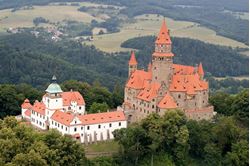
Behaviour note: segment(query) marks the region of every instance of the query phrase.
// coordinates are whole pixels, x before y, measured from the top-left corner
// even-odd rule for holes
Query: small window
[[[112,127],[112,124],[110,122],[109,127]]]
[[[81,110],[81,107],[78,108]]]
[[[119,126],[121,126],[121,122],[119,122]]]
[[[61,129],[63,129],[63,125],[61,125]]]
[[[181,97],[180,93],[178,96],[179,100]]]
[[[101,127],[101,125],[98,125],[99,130]]]
[[[53,120],[52,122],[52,126],[54,124]]]
[[[87,126],[87,130],[91,129],[90,128],[90,126]]]
[[[67,127],[65,129],[67,132]]]
[[[74,129],[75,133],[77,130],[76,126]]]
[[[81,127],[81,130],[83,130],[83,127]]]

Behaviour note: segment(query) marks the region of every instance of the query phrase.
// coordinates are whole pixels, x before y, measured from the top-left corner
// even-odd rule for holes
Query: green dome
[[[56,83],[51,83],[45,91],[49,93],[58,93],[63,92],[60,86]]]
[[[61,88],[56,82],[56,78],[54,75],[52,78],[52,82],[45,91],[48,93],[58,93],[63,92]]]

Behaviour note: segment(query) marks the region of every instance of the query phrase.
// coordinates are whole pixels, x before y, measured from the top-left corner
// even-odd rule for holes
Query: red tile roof
[[[70,124],[73,120],[74,119],[74,115],[70,113],[66,113],[58,110],[56,111],[55,111],[51,117],[52,120],[57,121],[57,122],[67,126],[70,126]]]
[[[164,109],[172,109],[177,108],[177,105],[175,101],[172,96],[171,96],[168,94],[166,94],[163,99],[159,102],[158,107]]]
[[[82,122],[83,125],[88,125],[95,124],[106,123],[120,121],[125,121],[126,119],[124,113],[125,112],[119,111],[115,111],[113,112],[108,112],[92,114],[82,115],[78,116],[78,117]]]
[[[28,108],[24,113],[26,116],[30,117],[31,116],[31,112]]]
[[[189,75],[194,74],[195,68],[192,66],[181,65],[177,64],[173,64],[174,74],[180,74],[184,75],[189,74]]]
[[[68,92],[62,92],[63,105],[66,106],[70,106],[72,101],[77,102],[78,105],[85,105],[85,103],[84,99],[80,93],[76,91],[70,91]]]
[[[188,75],[183,75],[177,74],[179,75],[173,75],[172,84],[171,82],[169,90],[173,92],[187,92],[187,94],[196,94],[196,91],[207,90],[208,88],[208,83],[200,79],[198,74]]]
[[[137,61],[136,60],[134,50],[133,52],[132,50],[131,55],[129,62],[129,65],[137,65]]]
[[[165,18],[162,23],[162,25],[158,36],[155,42],[157,44],[170,44],[172,43],[169,35],[169,31],[166,25],[165,20]]]
[[[33,106],[32,109],[33,111],[37,112],[42,115],[45,115],[45,104],[41,102],[36,101]]]
[[[137,96],[137,98],[143,100],[147,101],[151,101],[153,98],[157,97],[157,93],[161,86],[160,83],[154,82],[155,83],[151,83],[146,86],[145,89],[144,89],[141,91],[140,92]]]
[[[32,105],[31,105],[29,100],[27,99],[26,98],[21,106],[21,108],[26,109],[32,108]]]
[[[198,69],[198,74],[202,76],[204,76],[204,73],[202,63],[200,63]]]
[[[137,89],[141,89],[146,86],[146,85],[148,82],[148,80],[151,80],[152,74],[151,76],[151,72],[147,72],[142,70],[136,70],[136,71],[132,73],[126,85],[126,87]]]

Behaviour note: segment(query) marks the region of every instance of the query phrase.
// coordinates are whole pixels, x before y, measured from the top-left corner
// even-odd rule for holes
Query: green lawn
[[[86,144],[85,150],[86,148],[86,152],[91,152],[91,153],[95,152],[99,153],[97,152],[118,152],[119,150],[119,144],[117,142],[113,141],[107,141],[105,142],[100,142],[87,145]]]

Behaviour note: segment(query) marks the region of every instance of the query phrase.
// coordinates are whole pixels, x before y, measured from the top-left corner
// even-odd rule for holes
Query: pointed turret
[[[198,67],[198,74],[201,76],[202,80],[204,76],[204,72],[203,67],[201,62]]]
[[[155,42],[155,50],[153,54],[152,55],[152,80],[157,82],[166,84],[167,88],[168,86],[170,81],[172,77],[173,71],[172,64],[173,66],[173,58],[174,54],[172,52],[172,43],[169,35],[169,31],[166,24],[165,19],[164,19],[161,26],[159,34]]]
[[[169,30],[166,25],[165,18],[162,23],[162,25],[159,33],[157,38],[155,42],[155,44],[170,44],[172,43],[169,35]]]
[[[133,52],[132,50],[131,55],[129,62],[129,77],[136,69],[137,71],[137,61],[136,60],[134,50]]]
[[[137,60],[136,60],[134,51],[131,51],[131,56],[129,61],[129,65],[137,65]]]

